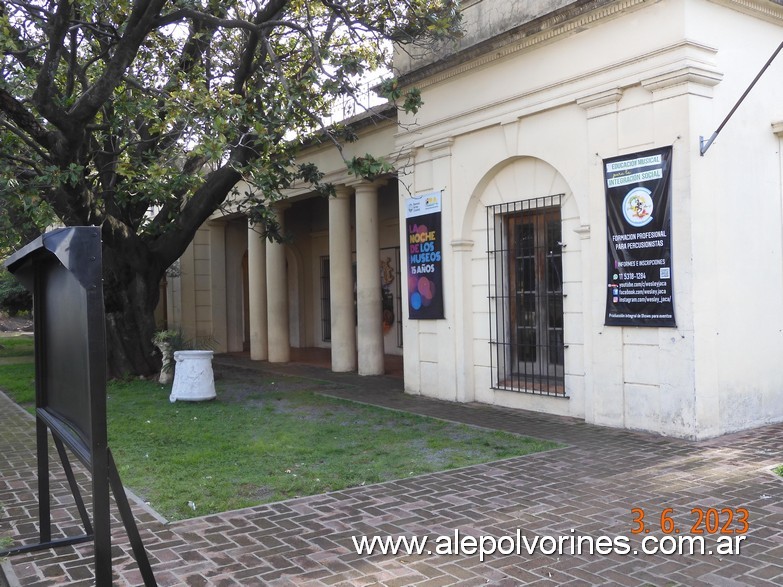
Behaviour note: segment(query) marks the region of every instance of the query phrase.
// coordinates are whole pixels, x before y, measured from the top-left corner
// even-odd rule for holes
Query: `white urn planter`
[[[175,351],[174,356],[175,366],[173,387],[169,398],[172,403],[178,400],[187,401],[204,401],[214,399],[216,395],[214,383],[214,375],[212,367],[213,350],[187,350],[185,351]]]

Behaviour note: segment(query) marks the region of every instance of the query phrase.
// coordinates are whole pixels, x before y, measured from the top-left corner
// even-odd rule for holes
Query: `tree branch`
[[[70,0],[59,0],[57,9],[49,23],[48,30],[49,45],[42,65],[38,72],[36,92],[32,95],[37,108],[50,122],[67,133],[66,115],[64,111],[56,104],[54,82],[59,63],[62,57],[64,39],[67,33],[71,16],[71,5]]]
[[[56,131],[47,131],[25,107],[21,102],[20,102],[4,88],[0,87],[0,112],[4,112],[8,119],[12,120],[16,125],[20,131],[27,134],[33,141],[51,152],[57,151],[59,146],[65,142],[64,136],[60,133]]]
[[[44,160],[51,163],[52,160],[48,153],[41,149],[39,145],[35,141],[31,139],[29,135],[10,123],[4,118],[0,118],[0,124],[10,132],[16,135],[31,149],[40,157]]]
[[[167,267],[174,263],[193,238],[198,229],[222,203],[235,185],[241,178],[241,174],[231,166],[225,166],[208,174],[203,184],[188,201],[171,224],[171,228],[154,240],[149,246],[150,252],[160,260],[162,266]]]
[[[155,21],[166,0],[136,0],[131,14],[127,22],[125,31],[115,48],[114,52],[103,73],[93,85],[82,94],[70,111],[70,116],[75,124],[84,125],[92,118],[109,98],[122,79],[128,67],[137,53],[140,46],[147,36],[155,27]]]

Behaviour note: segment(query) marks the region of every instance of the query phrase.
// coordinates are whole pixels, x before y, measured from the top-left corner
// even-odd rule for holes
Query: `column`
[[[266,240],[260,233],[260,226],[255,229],[248,224],[248,277],[249,299],[250,349],[250,359],[259,361],[268,359],[267,291],[266,268]]]
[[[382,321],[382,302],[380,278],[380,264],[378,206],[378,184],[363,182],[355,185],[356,199],[356,237],[357,283],[358,345],[358,371],[360,375],[379,375],[384,373],[384,355]]]
[[[266,248],[267,313],[268,319],[268,359],[270,363],[284,363],[290,360],[288,288],[285,247],[284,243],[268,242]],[[280,226],[280,235],[284,234],[284,210],[289,206],[282,204],[277,204],[273,208]]]
[[[351,229],[350,214],[351,193],[347,187],[338,187],[335,197],[329,199],[329,256],[330,290],[331,340],[331,367],[333,372],[348,372],[356,369],[357,353],[353,293]]]

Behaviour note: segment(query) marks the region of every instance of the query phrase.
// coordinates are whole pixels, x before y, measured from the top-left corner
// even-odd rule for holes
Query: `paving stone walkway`
[[[783,425],[775,425],[699,443],[588,425],[576,420],[474,404],[460,405],[402,394],[400,380],[339,375],[300,365],[289,365],[273,371],[336,381],[329,394],[363,402],[558,441],[565,447],[553,451],[460,469],[166,524],[136,503],[133,507],[159,586],[341,586],[368,585],[403,586],[490,585],[755,586],[783,585],[783,481],[771,473],[771,467],[783,463]],[[36,511],[34,425],[30,416],[0,393],[0,537],[9,535],[18,543],[36,542]],[[714,508],[726,524],[729,510],[747,509],[749,527],[738,554],[642,554],[642,537],[665,538],[659,524],[664,508],[673,508],[662,520],[680,530],[661,544],[668,549],[680,536],[690,536],[698,515],[691,510]],[[92,546],[88,544],[11,557],[2,564],[10,586],[93,585]],[[450,554],[428,555],[425,550],[445,549],[445,537],[456,535],[495,537],[505,549],[518,539],[523,552],[507,555]],[[422,554],[358,555],[351,539],[362,535],[388,537],[428,537],[430,541]],[[115,586],[142,585],[121,526],[117,522],[113,540]],[[66,536],[78,532],[77,515],[64,479],[59,474],[53,484],[55,529]],[[588,554],[570,554],[569,540],[602,536],[621,541],[628,536],[628,554]],[[546,553],[560,536],[566,551],[562,554],[526,553],[523,547],[538,537],[550,537],[540,543]],[[270,366],[233,358],[219,358],[217,368],[253,368],[271,371]],[[651,533],[633,535],[635,508],[643,508]],[[705,534],[706,548],[715,550],[719,534]],[[739,529],[739,514],[727,528]],[[78,477],[83,485],[87,476],[80,469]]]

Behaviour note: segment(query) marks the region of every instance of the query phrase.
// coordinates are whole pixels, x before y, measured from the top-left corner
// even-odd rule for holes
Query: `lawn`
[[[31,357],[34,349],[34,339],[31,335],[25,334],[18,334],[14,335],[5,335],[0,338],[0,358],[21,357]]]
[[[496,460],[551,449],[557,445],[511,434],[484,430],[326,397],[315,392],[329,383],[237,370],[221,373],[217,381],[218,400],[202,403],[168,402],[169,388],[148,380],[111,381],[107,393],[109,441],[124,484],[169,520],[176,520],[306,495],[321,493]],[[32,407],[33,364],[0,366],[0,387],[21,404]]]

